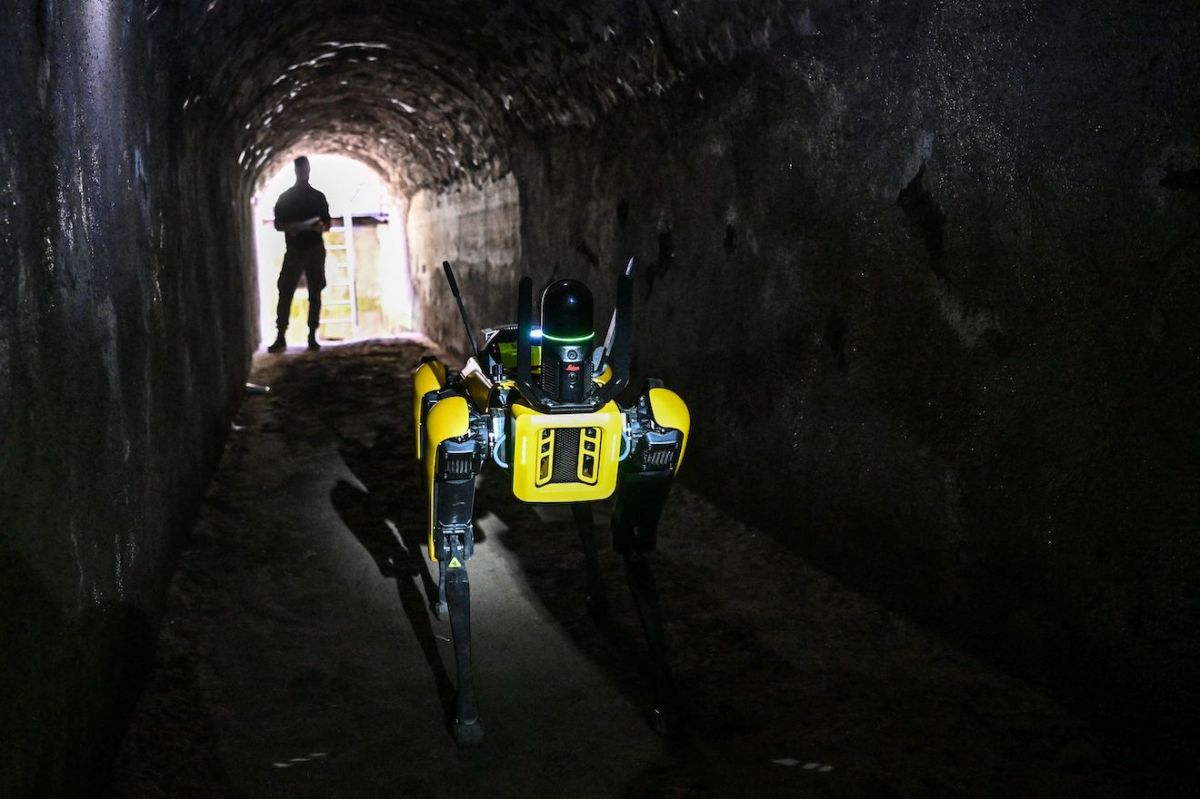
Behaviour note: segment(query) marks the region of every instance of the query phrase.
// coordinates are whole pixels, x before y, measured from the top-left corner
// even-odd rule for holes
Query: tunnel
[[[1193,2],[746,0],[442,0],[7,0],[0,66],[0,614],[0,796],[104,796],[132,741],[219,734],[223,715],[130,738],[174,627],[170,586],[181,579],[227,469],[263,467],[236,479],[249,506],[283,490],[253,446],[237,444],[256,414],[298,412],[327,368],[358,376],[333,392],[345,413],[368,411],[362,390],[406,380],[424,351],[460,367],[471,349],[441,265],[451,261],[475,324],[515,322],[518,280],[582,279],[608,310],[623,263],[636,255],[633,382],[659,377],[689,403],[693,423],[671,534],[662,541],[664,612],[724,619],[741,601],[760,633],[732,624],[690,659],[694,684],[719,671],[743,707],[768,706],[795,685],[793,734],[837,736],[841,761],[772,748],[705,783],[700,771],[647,769],[629,792],[560,792],[535,758],[508,789],[501,773],[481,795],[725,796],[738,779],[787,796],[1028,795],[1185,795],[1195,786],[1200,674],[1200,472],[1200,324],[1200,10]],[[403,251],[380,266],[396,308],[368,344],[329,342],[321,353],[265,354],[263,303],[275,277],[255,259],[264,183],[302,154],[349,157],[377,176],[395,202],[386,222]],[[980,766],[971,788],[913,778],[896,755],[870,779],[848,764],[851,741],[936,705],[948,741],[986,713],[934,677],[879,699],[863,725],[840,720],[833,708],[859,703],[890,670],[894,625],[914,625],[955,662],[970,660],[1034,704],[1052,702],[1081,726],[1055,727],[1060,752],[1084,729],[1116,783],[1056,782],[1054,763],[1018,782]],[[691,739],[720,741],[698,763],[755,749],[757,727],[712,721]],[[837,636],[853,633],[877,668],[847,689]],[[438,737],[430,769],[469,773],[475,765]],[[410,399],[398,391],[370,404],[402,432]],[[831,623],[856,602],[872,602],[871,623]],[[707,589],[736,573],[743,582],[721,605]],[[232,521],[227,545],[253,561],[255,550]],[[598,655],[608,684],[640,678]],[[414,469],[399,458],[378,466],[382,481]],[[1032,722],[1002,737],[1010,741],[1049,735]],[[809,653],[804,678],[777,646]],[[292,787],[221,795],[324,795]],[[534,682],[521,707],[542,713]],[[672,557],[695,564],[673,582]],[[771,680],[737,680],[767,664]],[[331,476],[313,496],[329,508]],[[380,748],[406,760],[405,739]],[[535,589],[556,579],[526,568]],[[827,593],[786,594],[802,581]],[[725,570],[758,552],[763,562]]]

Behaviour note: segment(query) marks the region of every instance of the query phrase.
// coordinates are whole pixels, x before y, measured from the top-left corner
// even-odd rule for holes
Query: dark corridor
[[[1108,742],[1085,722],[1019,681],[1006,677],[856,593],[691,491],[680,491],[668,509],[655,566],[667,613],[673,663],[686,705],[686,733],[679,741],[656,736],[644,717],[650,701],[647,658],[618,557],[603,547],[601,561],[610,613],[600,622],[587,611],[582,556],[568,509],[517,502],[502,477],[488,472],[477,496],[479,531],[471,564],[477,682],[487,736],[480,749],[457,750],[442,717],[454,678],[449,624],[429,613],[435,591],[421,546],[425,531],[409,416],[395,414],[396,399],[412,390],[408,372],[427,347],[413,340],[356,344],[282,358],[257,356],[251,379],[273,390],[244,400],[169,598],[155,679],[143,698],[119,762],[112,799],[148,796],[213,797],[380,796],[397,792],[420,797],[731,797],[751,793],[763,797],[1011,796],[1164,797],[1188,795],[1142,753]]]
[[[1200,12],[1195,3],[710,0],[447,0],[437,3],[384,0],[8,0],[0,12],[0,461],[0,796],[123,795],[555,795],[724,796],[747,792],[821,796],[1186,795],[1197,779],[1192,755],[1200,730],[1199,366],[1196,303],[1200,295]],[[579,605],[578,561],[553,516],[533,518],[490,484],[480,595],[506,596],[477,623],[482,653],[537,615],[529,643],[563,667],[536,685],[498,666],[486,696],[499,726],[473,762],[412,702],[436,705],[452,688],[407,515],[420,507],[404,452],[414,339],[367,343],[267,359],[260,341],[252,198],[270,174],[310,152],[353,156],[387,181],[407,248],[402,281],[416,328],[459,360],[467,345],[439,264],[453,261],[474,319],[485,325],[512,321],[517,279],[582,278],[610,308],[612,277],[629,255],[640,257],[633,378],[661,377],[688,402],[695,426],[658,562],[694,731],[673,749],[639,720],[641,651],[629,629],[595,628]],[[603,744],[590,749],[559,728],[576,705]],[[261,506],[298,493],[310,512],[253,521]],[[322,724],[274,713],[292,701],[316,703]],[[246,396],[252,373],[279,393]]]

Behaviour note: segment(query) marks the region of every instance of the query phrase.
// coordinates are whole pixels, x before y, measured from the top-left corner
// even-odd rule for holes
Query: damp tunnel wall
[[[235,398],[240,394],[251,345],[248,297],[253,295],[246,182],[231,160],[219,126],[182,110],[181,75],[149,31],[142,2],[43,2],[4,2],[0,19],[7,40],[0,53],[0,315],[0,681],[5,693],[0,705],[0,794],[7,797],[92,795],[102,785],[139,684],[150,664],[154,628],[182,538],[221,448]]]
[[[256,179],[303,151],[341,152],[373,166],[409,201],[407,228],[418,325],[443,345],[461,350],[465,340],[438,265],[453,259],[476,324],[511,321],[518,275],[584,277],[607,305],[618,263],[638,254],[636,375],[662,377],[690,403],[696,426],[683,479],[857,588],[1111,721],[1144,731],[1196,731],[1196,563],[1196,320],[1200,147],[1197,11],[1193,3],[885,3],[680,0],[565,2],[448,0],[434,4],[377,0],[15,1],[0,7],[10,46],[0,50],[4,131],[0,146],[0,519],[3,679],[14,700],[0,705],[0,795],[71,795],[112,750],[188,516],[216,459],[254,340],[249,196]]]
[[[461,351],[466,342],[437,264],[457,256],[467,304],[479,325],[513,320],[517,277],[583,277],[607,306],[617,269],[630,254],[639,256],[635,376],[663,378],[690,403],[695,428],[684,479],[739,516],[751,520],[859,590],[913,616],[1013,672],[1076,703],[1111,728],[1147,736],[1181,756],[1197,728],[1197,525],[1200,491],[1194,454],[1200,441],[1196,303],[1200,260],[1200,97],[1195,87],[1197,12],[1183,2],[1136,10],[1120,4],[814,4],[779,18],[769,47],[749,45],[660,92],[644,92],[591,124],[518,131],[509,142],[510,179],[418,192],[409,215],[411,259],[424,330]],[[493,236],[501,218],[520,225],[519,242]],[[478,246],[464,247],[457,231],[465,226]]]

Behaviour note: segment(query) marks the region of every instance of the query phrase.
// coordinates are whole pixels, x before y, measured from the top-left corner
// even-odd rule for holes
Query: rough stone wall
[[[468,309],[478,337],[480,328],[515,321],[515,287],[513,278],[521,259],[519,196],[516,182],[510,175],[479,187],[465,183],[445,192],[426,190],[414,194],[408,210],[407,235],[413,281],[415,328],[451,350],[464,355],[470,348],[457,307],[444,276],[442,261],[451,261],[460,288],[469,293]]]
[[[412,330],[411,307],[411,288],[408,278],[407,253],[404,243],[405,210],[401,207],[398,212],[394,210],[388,223],[379,224],[372,217],[357,219],[354,230],[354,241],[356,264],[356,291],[359,336],[382,336]]]
[[[1200,292],[1198,16],[1190,4],[928,3],[844,5],[807,14],[800,34],[693,78],[660,97],[620,108],[594,127],[531,135],[509,146],[520,207],[519,269],[507,269],[513,247],[492,258],[478,229],[462,284],[479,325],[513,317],[516,276],[587,278],[605,306],[619,262],[639,254],[637,373],[664,378],[690,402],[696,427],[685,478],[798,548],[848,582],[926,621],[1041,684],[1052,685],[1113,724],[1185,734],[1196,730],[1200,651],[1197,639],[1197,468],[1198,323],[1192,309]],[[465,188],[413,202],[426,228],[412,265],[425,330],[444,341],[460,342],[452,301],[433,265],[478,223],[478,196]]]
[[[156,611],[188,516],[222,444],[232,400],[239,390],[248,355],[247,273],[238,253],[250,253],[244,187],[230,175],[221,139],[199,119],[184,117],[168,60],[147,34],[141,0],[77,3],[44,0],[0,4],[5,43],[0,49],[0,134],[0,613],[0,742],[0,796],[69,796],[97,789],[119,737],[115,735],[148,657]]]
[[[399,199],[391,210],[388,224],[376,230],[379,241],[379,253],[380,261],[379,276],[380,319],[384,330],[395,333],[414,330],[414,315],[413,288],[410,275],[409,254],[407,243],[407,231],[408,199],[404,197]]]

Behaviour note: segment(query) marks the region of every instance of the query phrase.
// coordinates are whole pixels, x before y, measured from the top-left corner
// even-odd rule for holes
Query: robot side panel
[[[459,396],[452,396],[437,402],[429,411],[424,429],[425,439],[423,450],[423,471],[425,478],[427,497],[429,548],[431,558],[436,559],[434,539],[436,502],[435,491],[435,474],[439,445],[445,441],[463,436],[470,432],[470,412],[466,399]]]
[[[413,415],[416,456],[419,461],[422,457],[423,446],[422,413],[422,407],[424,396],[431,392],[439,390],[444,387],[446,379],[445,366],[435,359],[420,364],[413,376]]]
[[[674,468],[677,473],[684,456],[690,428],[690,414],[685,402],[674,392],[665,388],[650,388],[649,393],[649,402],[652,416],[656,424],[664,428],[677,430],[683,434],[683,441]]]

